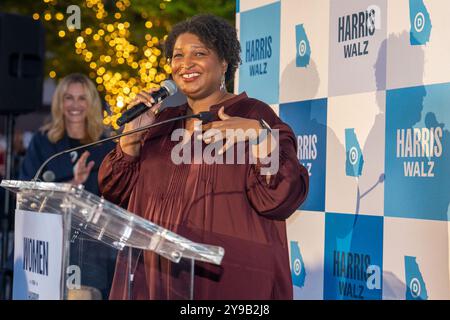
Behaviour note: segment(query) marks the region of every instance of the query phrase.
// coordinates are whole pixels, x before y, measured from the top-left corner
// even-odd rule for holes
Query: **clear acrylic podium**
[[[193,299],[195,261],[200,261],[220,265],[224,254],[224,248],[194,242],[127,211],[120,207],[84,190],[82,186],[76,187],[70,184],[3,180],[0,186],[9,190],[17,195],[16,206],[16,215],[26,213],[34,219],[39,219],[45,215],[59,215],[62,221],[61,270],[59,299],[108,299],[109,287],[105,282],[111,281],[114,268],[117,268],[115,276],[123,279],[126,289],[121,299],[143,298],[133,296],[133,286],[140,284],[142,279],[134,279],[138,265],[142,266],[143,257],[151,254],[158,259],[160,266],[163,262],[168,267],[153,280],[156,281],[176,283],[172,288],[165,288],[163,296],[150,295],[162,299]],[[127,267],[120,268],[120,258],[116,258],[118,254],[124,260]],[[77,271],[81,274],[80,279],[73,276]],[[161,284],[157,283],[149,287],[160,288]],[[30,299],[40,299],[31,293]],[[58,231],[48,229],[49,233]]]

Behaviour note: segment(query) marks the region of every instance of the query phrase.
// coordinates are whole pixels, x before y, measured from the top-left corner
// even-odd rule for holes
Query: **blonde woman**
[[[52,120],[33,136],[21,167],[20,180],[31,180],[40,166],[47,158],[60,151],[98,140],[103,137],[104,129],[102,122],[102,110],[100,97],[92,81],[83,74],[70,74],[60,81],[53,96],[51,109],[52,113]],[[114,267],[116,254],[114,250],[105,246],[93,239],[80,235],[71,245],[70,264],[81,266],[81,285],[90,287],[88,292],[96,292],[96,298],[101,294],[102,298],[108,298]],[[75,184],[84,184],[86,190],[98,194],[97,172],[102,160],[114,146],[113,142],[96,146],[56,158],[45,167],[40,180],[58,182],[69,182]]]
[[[22,165],[20,176],[20,180],[28,180],[32,179],[40,165],[49,157],[60,151],[98,140],[102,137],[104,130],[102,122],[102,109],[100,97],[92,81],[83,74],[70,74],[60,81],[53,96],[51,109],[52,115],[51,121],[42,127],[40,131],[34,135]],[[86,190],[98,194],[97,174],[98,168],[106,154],[113,148],[114,143],[105,144],[76,152],[55,159],[44,168],[41,179],[45,181],[66,182],[85,185]]]

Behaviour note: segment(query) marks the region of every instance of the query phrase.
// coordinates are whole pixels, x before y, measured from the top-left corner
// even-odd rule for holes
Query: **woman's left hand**
[[[85,151],[80,157],[73,169],[74,178],[71,182],[71,183],[76,185],[83,184],[85,183],[89,176],[91,171],[94,166],[94,161],[90,161],[87,165],[86,163],[88,158],[90,154],[88,151]]]
[[[227,115],[224,111],[224,107],[221,107],[218,112],[219,121],[214,121],[202,127],[208,129],[198,139],[203,139],[206,144],[212,143],[218,140],[226,139],[226,141],[222,148],[218,152],[219,155],[223,154],[228,148],[232,147],[236,143],[256,139],[260,133],[261,127],[258,120],[239,117],[234,117]]]

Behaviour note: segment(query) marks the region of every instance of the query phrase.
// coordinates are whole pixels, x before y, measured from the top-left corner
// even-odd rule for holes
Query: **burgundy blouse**
[[[279,169],[267,184],[266,177],[260,174],[261,167],[246,160],[246,164],[174,164],[171,159],[172,148],[180,142],[171,140],[171,133],[178,128],[183,128],[185,122],[181,121],[150,129],[143,137],[140,155],[135,157],[125,154],[118,144],[103,161],[99,174],[100,191],[106,199],[123,207],[136,214],[173,231],[193,241],[222,247],[226,250],[221,266],[196,261],[194,284],[194,299],[292,299],[292,284],[290,272],[285,220],[303,203],[307,195],[309,180],[307,170],[298,162],[296,138],[288,125],[282,122],[268,105],[243,93],[210,108],[218,121],[217,111],[223,105],[227,115],[258,119],[262,118],[274,129],[279,129]],[[185,281],[189,276],[175,272],[170,262],[150,251],[145,251],[136,258],[135,274],[131,297],[135,299],[178,299],[183,297],[183,289],[177,288],[176,279]],[[128,288],[125,270],[129,269],[127,253],[121,252],[118,256],[110,299],[127,299]],[[167,108],[157,116],[157,122],[186,114],[188,108],[187,104],[174,108]],[[245,150],[248,154],[248,142]]]

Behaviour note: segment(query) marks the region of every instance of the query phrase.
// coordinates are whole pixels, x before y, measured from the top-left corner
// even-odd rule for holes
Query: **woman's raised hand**
[[[155,100],[152,98],[151,94],[159,90],[158,88],[151,88],[149,92],[141,91],[131,102],[126,109],[129,109],[141,103],[145,104],[149,109],[149,110],[141,115],[135,119],[125,124],[123,133],[154,123],[156,118],[156,114],[161,107],[161,103],[155,104]],[[125,136],[120,138],[120,145],[123,151],[128,154],[134,156],[139,155],[140,147],[140,139],[145,132],[143,131],[138,133]]]

